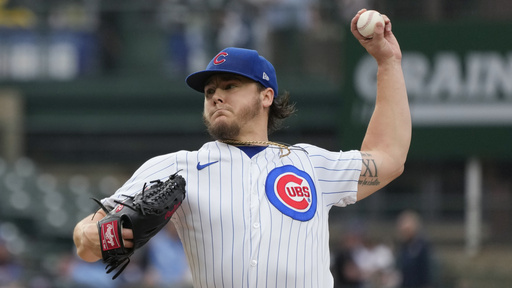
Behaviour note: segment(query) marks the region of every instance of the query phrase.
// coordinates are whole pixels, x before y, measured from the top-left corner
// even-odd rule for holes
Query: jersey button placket
[[[259,180],[259,176],[260,172],[257,164],[255,161],[251,161],[251,169],[250,167],[251,175],[251,180],[250,203],[250,207],[251,211],[250,215],[251,231],[251,239],[252,245],[250,263],[250,267],[257,267],[257,258],[259,254],[259,244],[261,240],[259,217],[260,217],[259,212],[260,202],[258,190],[260,185]]]

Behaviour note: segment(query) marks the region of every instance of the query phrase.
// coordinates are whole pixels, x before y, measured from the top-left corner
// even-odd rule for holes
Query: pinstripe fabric
[[[361,156],[358,151],[332,152],[307,144],[297,144],[290,155],[280,159],[280,150],[270,147],[250,158],[241,149],[218,142],[209,142],[197,151],[182,151],[156,157],[144,163],[124,185],[111,197],[103,200],[112,206],[113,199],[124,199],[124,196],[139,192],[144,183],[157,179],[164,179],[178,170],[187,182],[187,193],[185,201],[172,218],[178,229],[193,275],[194,287],[333,287],[333,281],[330,273],[328,213],[332,206],[344,206],[356,202],[357,182],[361,168]],[[316,212],[310,221],[295,220],[279,211],[269,200],[265,192],[265,182],[270,171],[285,165],[291,165],[309,174],[314,182],[318,199]],[[216,162],[199,171],[196,165]]]

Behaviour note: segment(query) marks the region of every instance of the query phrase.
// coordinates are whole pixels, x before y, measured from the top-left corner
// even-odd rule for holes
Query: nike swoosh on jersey
[[[200,170],[201,170],[209,166],[218,162],[220,161],[214,161],[212,162],[211,162],[205,164],[201,164],[199,161],[197,164],[197,169]]]

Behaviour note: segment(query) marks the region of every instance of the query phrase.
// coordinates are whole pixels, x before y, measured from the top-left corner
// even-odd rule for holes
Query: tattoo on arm
[[[360,177],[359,181],[359,185],[373,186],[377,186],[381,184],[378,178],[378,171],[377,166],[375,160],[370,153],[362,153],[363,158],[362,159],[362,168]]]
[[[362,171],[361,176],[366,177],[378,177],[378,173],[376,164],[375,163],[374,159],[362,159],[363,166],[363,170]]]

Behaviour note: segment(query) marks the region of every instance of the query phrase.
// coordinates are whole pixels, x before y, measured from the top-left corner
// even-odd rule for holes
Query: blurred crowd
[[[229,46],[234,46],[255,49],[282,70],[298,72],[296,68],[304,69],[308,72],[322,73],[322,69],[308,71],[308,66],[315,66],[315,62],[297,67],[299,62],[307,62],[310,53],[339,43],[343,38],[343,25],[348,23],[359,9],[366,8],[383,11],[395,19],[423,19],[427,21],[465,17],[469,14],[480,17],[470,10],[481,5],[481,1],[455,0],[451,1],[435,0],[410,1],[340,0],[254,0],[235,1],[224,0],[200,2],[193,0],[172,0],[126,1],[126,6],[120,7],[116,1],[73,1],[51,0],[41,4],[37,1],[1,0],[0,5],[0,40],[6,49],[0,49],[0,79],[30,80],[51,78],[69,80],[82,76],[115,73],[128,68],[130,58],[146,57],[134,60],[139,69],[149,66],[166,66],[154,70],[163,70],[172,77],[180,77],[184,74],[201,69],[215,52]],[[155,55],[131,53],[131,48],[125,46],[132,41],[142,46],[146,43]],[[333,63],[326,56],[322,63],[326,66]],[[160,62],[148,61],[150,57],[160,58]],[[161,45],[165,47],[151,47],[151,43]],[[323,53],[317,51],[316,57],[322,57]],[[156,35],[165,39],[150,39]],[[481,8],[472,11],[487,11]],[[338,46],[331,49],[342,49]]]
[[[83,261],[77,257],[75,252],[70,248],[68,252],[45,256],[53,259],[32,264],[30,256],[14,254],[6,241],[0,239],[0,287],[5,288],[91,288],[95,287],[116,288],[140,287],[145,288],[192,288],[191,276],[184,251],[173,224],[170,223],[161,231],[145,246],[132,255],[130,263],[122,274],[116,279],[112,281],[112,274],[106,274],[105,265],[101,261],[90,263]],[[44,255],[44,250],[39,252]]]
[[[88,288],[96,287],[119,288],[141,287],[146,288],[192,288],[192,280],[185,254],[174,225],[170,223],[142,248],[135,253],[125,271],[115,280],[111,280],[112,274],[105,274],[105,265],[100,261],[92,263],[85,262],[78,258],[73,249],[55,256],[53,260],[48,260],[37,263],[30,263],[30,258],[22,254],[16,254],[8,244],[5,225],[0,225],[0,288],[65,288],[69,287]],[[355,223],[338,239],[334,239],[331,271],[335,280],[335,288],[430,288],[439,287],[438,265],[435,254],[422,228],[421,219],[418,213],[409,210],[403,212],[397,217],[395,230],[389,239],[373,237],[371,231],[366,231],[364,223]]]
[[[423,230],[419,214],[413,211],[408,210],[403,212],[397,217],[394,235],[389,239],[381,239],[372,235],[371,231],[366,231],[362,223],[356,223],[341,235],[339,246],[333,247],[334,254],[331,258],[332,262],[331,270],[335,279],[335,288],[430,288],[437,287],[437,264],[433,250]]]

